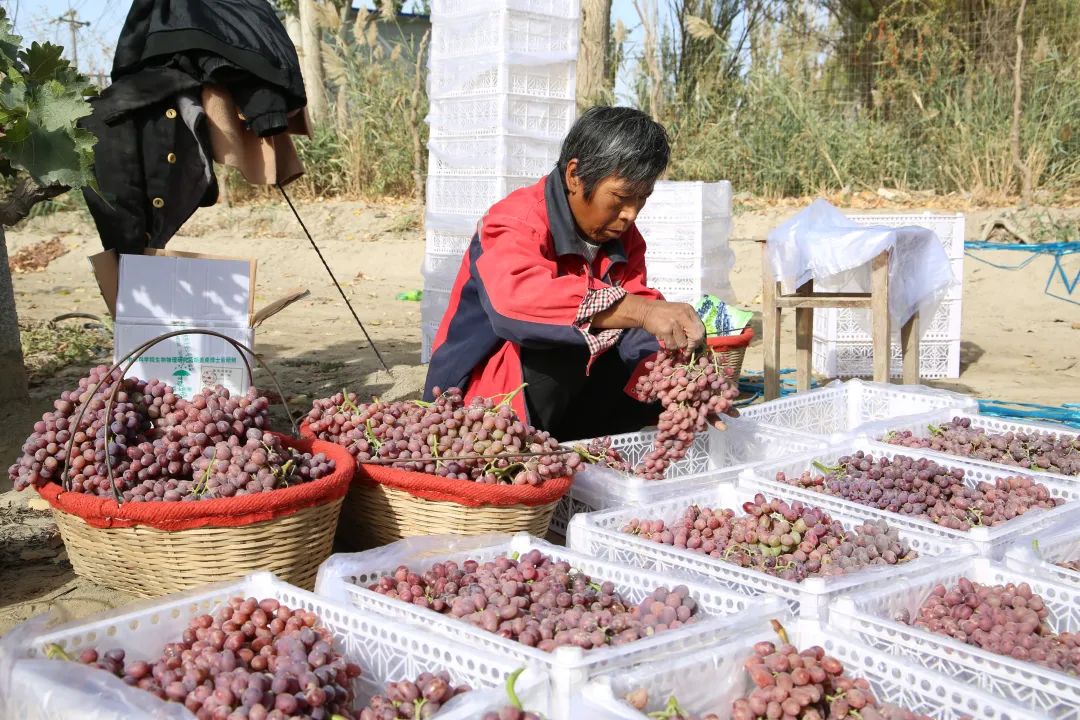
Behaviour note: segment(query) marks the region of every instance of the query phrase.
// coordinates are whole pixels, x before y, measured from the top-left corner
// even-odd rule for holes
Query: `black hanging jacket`
[[[134,0],[117,44],[112,74],[113,84],[92,102],[93,114],[81,123],[98,137],[94,159],[98,190],[84,188],[84,195],[105,248],[137,254],[147,247],[162,248],[198,207],[214,204],[218,195],[211,164],[212,150],[198,98],[201,85],[212,83],[227,87],[249,127],[262,137],[288,131],[288,114],[307,104],[296,52],[284,28],[266,0]]]

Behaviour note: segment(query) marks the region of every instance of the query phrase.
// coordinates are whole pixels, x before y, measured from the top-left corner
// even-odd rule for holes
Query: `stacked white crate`
[[[949,290],[933,317],[920,319],[920,377],[924,379],[958,378],[960,369],[961,310],[965,228],[964,214],[946,215],[910,213],[883,215],[846,215],[851,220],[862,225],[882,225],[893,227],[912,225],[928,228],[936,232],[948,256],[956,283]],[[814,371],[828,377],[872,377],[872,348],[869,311],[846,308],[831,308],[814,311],[812,359]],[[891,375],[898,378],[902,374],[899,338],[899,329],[894,329],[891,350]]]
[[[735,263],[735,256],[729,245],[732,223],[732,193],[729,181],[707,182],[660,181],[635,222],[646,243],[646,269],[649,286],[662,292],[667,300],[694,303],[706,292],[734,302],[734,295],[730,285],[729,274]]]
[[[427,362],[434,336],[447,304],[463,256],[478,222],[490,206],[515,189],[535,183],[556,165],[561,141],[575,119],[575,66],[578,47],[579,6],[577,0],[435,0],[431,8],[432,32],[428,79],[430,132],[425,225],[424,296],[421,309],[422,337],[421,362]]]

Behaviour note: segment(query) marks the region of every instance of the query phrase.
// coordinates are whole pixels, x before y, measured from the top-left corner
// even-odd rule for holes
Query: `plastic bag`
[[[316,594],[347,605],[352,605],[345,588],[351,582],[358,564],[357,557],[363,555],[363,567],[376,567],[387,573],[391,572],[401,565],[413,566],[422,564],[425,558],[433,558],[473,551],[510,542],[515,535],[500,533],[488,533],[474,536],[437,535],[406,538],[382,547],[357,553],[334,554],[321,565],[318,571],[315,587]]]
[[[861,226],[850,220],[825,200],[819,199],[768,233],[767,254],[774,277],[779,280],[785,293],[792,293],[808,280],[815,280],[815,289],[837,292],[870,292],[870,261],[885,250],[893,250],[889,268],[889,313],[893,324],[902,325],[916,312],[926,316],[931,316],[950,285],[959,280],[953,277],[948,257],[933,230],[914,226],[895,228],[883,226]]]

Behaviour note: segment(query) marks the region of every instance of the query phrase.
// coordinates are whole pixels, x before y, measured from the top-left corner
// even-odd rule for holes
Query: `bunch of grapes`
[[[45,414],[23,446],[23,453],[8,472],[17,490],[59,481],[67,464],[70,490],[110,498],[116,493],[123,502],[179,501],[250,494],[322,478],[334,471],[334,462],[322,454],[304,453],[284,446],[279,439],[263,432],[268,428],[269,401],[254,388],[235,396],[222,386],[204,390],[189,401],[176,395],[171,387],[158,380],[143,381],[135,378],[120,379],[119,369],[109,376],[109,368],[101,365],[80,380],[77,389],[63,392],[51,411]],[[119,380],[120,384],[109,417],[105,418],[108,399]],[[86,410],[78,429],[74,423],[85,405]],[[74,440],[70,463],[67,459],[68,442]],[[91,392],[98,381],[104,381],[96,393]]]
[[[316,437],[345,446],[359,463],[384,461],[392,467],[450,478],[490,484],[539,485],[547,480],[571,475],[582,465],[582,459],[577,453],[563,450],[550,434],[536,429],[516,416],[510,404],[512,394],[497,402],[489,398],[475,398],[466,405],[461,391],[453,387],[445,393],[436,387],[434,402],[413,401],[358,403],[355,394],[342,392],[315,402],[307,417],[308,428]],[[539,456],[526,455],[532,453],[550,453]]]
[[[578,444],[574,446],[575,452],[587,463],[625,473],[631,473],[632,469],[628,462],[624,459],[617,449],[612,446],[612,440],[610,436],[590,440],[586,445]]]
[[[900,455],[889,458],[858,451],[851,455],[840,457],[833,467],[813,463],[819,472],[808,471],[790,479],[783,471],[777,474],[778,481],[838,497],[871,507],[910,516],[924,517],[939,525],[956,530],[966,530],[976,526],[996,526],[1036,508],[1049,509],[1062,504],[1065,499],[1053,497],[1045,486],[1026,476],[1000,478],[993,482],[980,481],[972,487],[964,483],[964,470],[940,465],[931,460]]]
[[[32,485],[38,487],[60,479],[67,459],[67,446],[74,436],[71,465],[71,472],[78,475],[91,492],[96,491],[99,485],[107,485],[106,452],[116,475],[124,474],[129,463],[126,457],[128,447],[139,442],[150,429],[144,397],[146,383],[134,378],[120,379],[119,371],[107,378],[109,367],[99,366],[79,381],[76,389],[63,391],[53,405],[53,410],[44,413],[23,445],[21,457],[9,469],[9,476],[17,490],[22,490]],[[121,383],[109,418],[105,416],[106,401],[117,382]],[[88,405],[80,427],[73,426],[83,405]],[[102,386],[95,395],[91,391],[102,380]]]
[[[78,661],[113,673],[129,685],[145,690],[165,700],[184,704],[198,719],[262,720],[354,718],[352,680],[360,675],[360,667],[348,662],[332,648],[333,637],[312,612],[290,609],[275,600],[235,597],[214,615],[202,615],[192,620],[179,641],[167,644],[159,657],[127,663],[124,650],[118,648],[101,653],[90,647],[79,652]]]
[[[501,708],[496,712],[488,712],[481,716],[481,720],[544,720],[540,714],[524,710],[512,705],[508,705]]]
[[[904,720],[931,720],[925,716],[880,701],[874,696],[866,679],[849,676],[839,659],[827,655],[819,645],[800,651],[781,632],[782,642],[780,646],[766,641],[755,644],[752,655],[745,661],[744,668],[754,686],[748,694],[735,700],[731,709],[731,720]],[[660,720],[719,720],[721,715],[713,711],[698,715],[683,709],[675,698],[670,698],[663,709],[650,713],[648,717]],[[649,703],[648,691],[638,687],[624,698],[635,709],[645,712]]]
[[[735,701],[732,707],[732,720],[755,720],[761,716],[783,720],[930,720],[929,717],[879,702],[872,692],[866,679],[849,676],[840,660],[826,654],[819,645],[800,651],[786,640],[779,647],[770,641],[755,644],[753,655],[745,661],[744,667],[755,687],[748,695]]]
[[[413,681],[406,680],[387,682],[384,695],[374,695],[364,708],[358,713],[358,720],[388,720],[428,718],[437,714],[443,705],[459,695],[471,691],[467,685],[453,687],[449,673],[442,671],[435,673],[423,672]]]
[[[909,447],[924,448],[959,456],[972,458],[1039,471],[1044,471],[1073,476],[1080,475],[1080,435],[1057,434],[1048,432],[1015,432],[995,433],[972,424],[971,418],[954,417],[949,423],[929,426],[930,436],[925,438],[915,437],[911,431],[895,431],[887,433],[881,440],[889,443]]]
[[[551,651],[560,646],[571,645],[586,649],[627,643],[693,622],[697,616],[697,605],[685,586],[656,589],[635,606],[620,595],[611,582],[598,583],[585,574],[574,570],[568,562],[556,560],[534,549],[517,559],[505,557],[481,563],[470,559],[460,564],[453,561],[436,563],[421,574],[403,566],[374,583],[368,589],[380,594],[451,616],[490,632],[545,651]]]
[[[733,510],[691,506],[670,527],[662,520],[631,519],[621,530],[656,542],[696,552],[798,583],[809,576],[832,576],[856,572],[869,566],[898,564],[914,559],[918,554],[899,538],[899,532],[883,521],[866,522],[849,530],[822,510],[797,501],[789,503],[776,499],[769,500],[759,493],[741,507],[745,514],[737,516]]]
[[[684,457],[692,445],[696,434],[706,429],[710,417],[729,411],[738,393],[737,385],[731,381],[732,368],[721,366],[714,352],[708,348],[703,351],[670,351],[661,349],[654,360],[648,361],[645,366],[647,372],[639,377],[634,391],[644,401],[652,402],[659,401],[663,408],[657,423],[658,430],[652,450],[635,470],[636,474],[651,480],[663,479],[668,466]]]
[[[962,578],[949,589],[939,583],[931,592],[930,596],[912,619],[906,610],[896,615],[899,621],[999,654],[1030,662],[1074,675],[1080,673],[1080,634],[1066,632],[1054,633],[1046,621],[1048,611],[1042,598],[1033,592],[1028,584],[984,585]]]

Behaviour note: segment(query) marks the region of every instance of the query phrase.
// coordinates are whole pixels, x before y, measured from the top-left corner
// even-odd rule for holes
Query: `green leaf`
[[[79,119],[91,114],[91,106],[80,94],[67,89],[59,82],[52,80],[41,85],[34,94],[31,101],[30,120],[48,132],[68,128],[73,128]]]
[[[29,82],[44,82],[57,76],[59,72],[70,67],[68,61],[60,56],[64,48],[50,43],[42,44],[34,41],[29,48],[19,52],[18,57],[26,66]]]
[[[46,131],[39,127],[31,126],[30,131],[24,140],[12,143],[5,138],[0,148],[13,164],[27,171],[38,184],[45,186],[58,183],[78,188],[84,184],[79,157],[73,138],[62,130]]]

